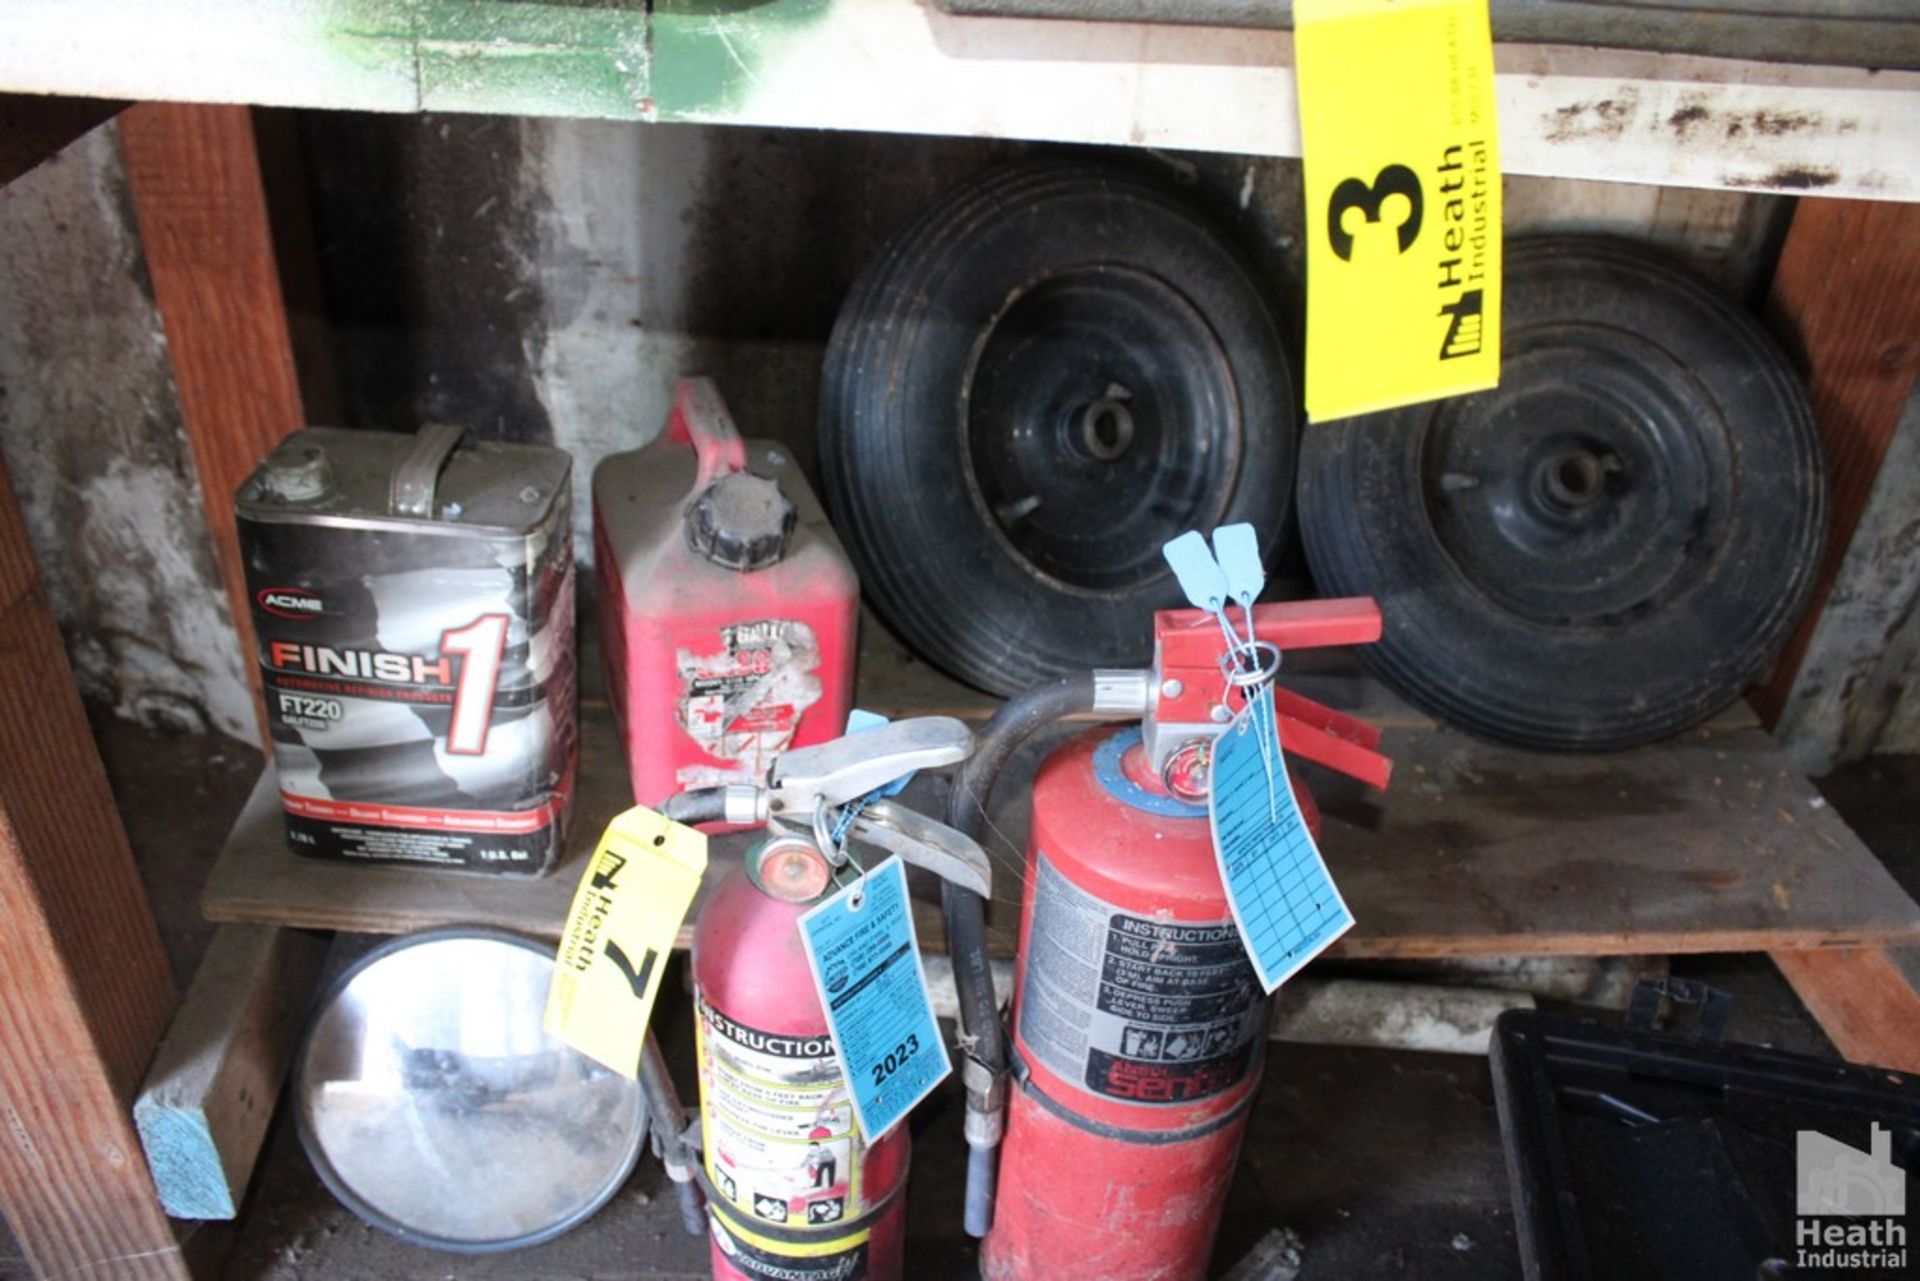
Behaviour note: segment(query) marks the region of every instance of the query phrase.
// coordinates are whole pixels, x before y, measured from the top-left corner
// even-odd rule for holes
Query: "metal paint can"
[[[547,872],[560,858],[577,754],[570,456],[550,446],[464,440],[461,429],[433,423],[414,435],[312,427],[290,435],[237,491],[236,504],[263,686],[289,840],[294,852],[315,857],[525,875]]]

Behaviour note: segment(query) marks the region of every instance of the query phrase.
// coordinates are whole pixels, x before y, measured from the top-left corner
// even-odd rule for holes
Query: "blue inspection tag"
[[[1354,919],[1338,891],[1304,821],[1284,768],[1270,768],[1269,762],[1280,755],[1277,741],[1264,753],[1261,743],[1274,726],[1270,688],[1252,700],[1214,743],[1209,816],[1218,865],[1236,924],[1265,990],[1271,992],[1354,925]]]
[[[1227,583],[1229,597],[1245,608],[1251,606],[1265,586],[1265,571],[1259,553],[1256,532],[1250,523],[1239,523],[1216,528],[1212,540],[1213,551]]]
[[[856,1115],[870,1142],[884,1134],[945,1078],[951,1070],[927,989],[910,910],[904,866],[896,856],[801,916],[799,925],[820,1000],[826,1012],[840,1064],[849,1083]]]
[[[1228,581],[1203,536],[1198,531],[1188,531],[1163,545],[1163,554],[1188,599],[1195,607],[1217,613],[1222,610],[1229,597]]]

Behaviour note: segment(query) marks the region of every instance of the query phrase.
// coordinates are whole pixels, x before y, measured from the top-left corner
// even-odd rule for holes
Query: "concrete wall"
[[[168,368],[164,335],[152,300],[113,128],[96,131],[0,191],[0,444],[80,686],[89,698],[124,716],[195,729],[203,723],[250,742],[255,738],[252,708]]]
[[[1775,730],[1802,768],[1815,776],[1871,753],[1920,753],[1920,385],[1916,385],[1893,436]]]

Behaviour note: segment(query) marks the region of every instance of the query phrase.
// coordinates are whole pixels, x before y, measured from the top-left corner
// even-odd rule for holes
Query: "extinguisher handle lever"
[[[985,851],[970,836],[888,798],[870,801],[848,827],[850,838],[898,855],[906,863],[924,868],[949,881],[986,899],[991,898],[991,865]]]
[[[965,759],[973,749],[973,733],[965,723],[953,717],[918,717],[896,721],[814,746],[786,751],[772,765],[768,806],[770,813],[786,818],[801,818],[824,806],[837,806],[866,795],[918,770],[948,767]]]

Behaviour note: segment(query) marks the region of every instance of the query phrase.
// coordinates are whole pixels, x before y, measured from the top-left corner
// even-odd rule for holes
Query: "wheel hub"
[[[1442,404],[1431,418],[1423,444],[1428,520],[1452,567],[1478,591],[1515,615],[1553,626],[1619,627],[1684,593],[1725,543],[1734,463],[1725,425],[1711,399],[1685,374],[1659,362],[1657,349],[1622,331],[1569,324],[1532,329],[1509,352],[1499,390]]]
[[[961,393],[964,474],[977,506],[991,517],[990,526],[1031,573],[1068,588],[1099,592],[1129,589],[1166,575],[1159,548],[1184,529],[1214,525],[1230,502],[1241,449],[1241,410],[1226,355],[1206,321],[1170,282],[1126,267],[1093,266],[1050,274],[1020,289],[981,330]]]

